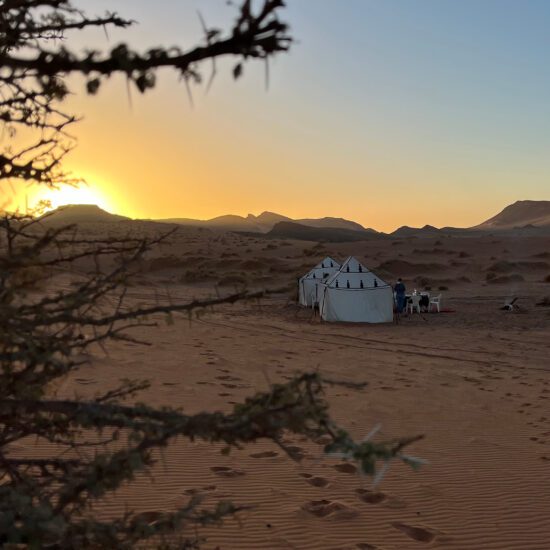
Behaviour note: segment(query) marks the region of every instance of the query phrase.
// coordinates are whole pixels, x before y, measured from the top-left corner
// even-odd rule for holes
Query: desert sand
[[[105,518],[129,508],[149,514],[174,509],[199,491],[208,505],[222,498],[253,507],[220,526],[201,530],[206,549],[456,549],[544,549],[550,539],[550,365],[550,308],[535,305],[550,292],[550,251],[547,238],[486,236],[394,239],[335,244],[269,240],[183,227],[142,265],[130,288],[129,299],[136,303],[205,297],[217,292],[229,294],[245,284],[251,289],[291,284],[327,254],[341,259],[353,253],[378,275],[393,282],[400,275],[409,289],[428,287],[441,294],[445,313],[409,316],[398,324],[376,325],[323,324],[311,311],[297,307],[293,290],[260,300],[219,307],[192,320],[180,318],[168,326],[160,316],[158,329],[137,329],[135,336],[149,340],[151,347],[116,342],[66,379],[57,390],[57,396],[92,396],[126,378],[151,380],[152,386],[137,399],[151,405],[181,407],[189,414],[206,409],[228,411],[246,396],[300,372],[316,369],[330,377],[369,384],[363,389],[326,388],[333,417],[359,439],[380,423],[379,438],[423,434],[427,437],[410,448],[410,453],[429,462],[418,471],[394,463],[376,488],[349,463],[322,455],[320,446],[295,439],[287,442],[295,448],[294,460],[269,441],[223,455],[219,446],[177,440],[159,458],[151,476],[142,476],[97,507]],[[87,227],[87,233],[126,233],[130,224]],[[76,270],[55,276],[52,285],[69,285],[81,276]],[[519,296],[517,313],[499,309],[511,296]],[[133,224],[130,230],[145,233],[158,230],[157,225]],[[29,442],[26,452],[46,452]]]

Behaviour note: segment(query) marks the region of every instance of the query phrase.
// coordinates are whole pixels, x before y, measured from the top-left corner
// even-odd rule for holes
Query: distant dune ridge
[[[257,216],[250,214],[246,217],[235,215],[225,215],[206,220],[200,220],[188,218],[173,218],[157,220],[138,220],[152,222],[173,224],[255,234],[259,237],[336,242],[349,242],[365,240],[379,237],[384,238],[387,234],[363,226],[356,222],[342,218],[326,217],[315,219],[293,219],[274,212],[266,211]],[[478,225],[468,228],[443,227],[439,228],[429,225],[419,228],[403,226],[388,235],[392,237],[403,238],[445,235],[476,236],[481,232],[516,232],[545,235],[550,233],[550,201],[536,201],[526,200],[516,202],[506,207],[498,214]],[[95,205],[68,205],[60,207],[44,216],[44,220],[50,223],[98,223],[129,221],[127,217],[108,213]]]
[[[477,226],[473,229],[507,229],[522,228],[530,226],[535,227],[550,227],[550,201],[539,201],[525,200],[523,201],[518,201],[504,208],[500,213]]]

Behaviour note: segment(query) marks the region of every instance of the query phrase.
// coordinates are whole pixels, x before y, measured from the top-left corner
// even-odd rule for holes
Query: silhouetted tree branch
[[[156,70],[163,67],[174,69],[186,81],[201,82],[201,64],[223,56],[238,58],[233,73],[236,79],[242,72],[242,63],[249,59],[266,59],[288,49],[292,41],[286,24],[279,19],[278,12],[284,5],[283,0],[265,0],[259,10],[254,11],[249,0],[243,2],[234,25],[225,33],[219,29],[204,27],[205,43],[187,51],[176,48],[152,48],[143,53],[138,53],[125,44],[120,44],[106,52],[94,50],[81,54],[71,50],[64,39],[67,32],[100,26],[127,28],[131,22],[111,12],[99,17],[90,17],[84,12],[75,8],[70,0],[23,0],[3,2],[0,7],[0,119],[11,134],[20,126],[38,130],[41,139],[15,154],[7,150],[0,156],[0,179],[17,179],[53,185],[66,181],[68,177],[62,168],[61,161],[75,143],[67,133],[68,127],[78,120],[76,116],[63,112],[60,106],[70,93],[66,77],[74,73],[85,76],[87,93],[96,94],[105,79],[116,74],[123,74],[142,94],[156,85]]]

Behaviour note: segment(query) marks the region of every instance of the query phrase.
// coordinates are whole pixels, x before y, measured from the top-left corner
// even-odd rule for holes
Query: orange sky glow
[[[453,18],[437,2],[415,3],[415,8],[401,4],[351,0],[345,3],[327,1],[320,3],[318,13],[307,12],[302,3],[290,3],[286,16],[299,43],[271,64],[268,90],[262,64],[247,63],[242,80],[232,81],[230,63],[221,61],[213,86],[206,95],[203,85],[194,88],[192,105],[183,84],[167,72],[160,73],[158,87],[144,97],[132,90],[130,99],[124,79],[111,79],[96,97],[86,97],[82,80],[70,83],[76,94],[65,106],[85,119],[73,128],[79,146],[67,157],[66,168],[89,183],[85,187],[56,191],[24,187],[0,189],[3,207],[24,209],[45,198],[55,206],[67,203],[94,203],[108,211],[132,217],[152,219],[186,217],[203,219],[229,213],[243,215],[269,210],[295,218],[331,216],[348,218],[379,230],[390,231],[402,225],[469,226],[477,224],[517,199],[550,199],[548,136],[540,109],[548,109],[548,99],[539,94],[541,70],[515,77],[514,69],[525,71],[525,53],[492,52],[493,45],[500,37],[485,38],[481,23],[470,28],[475,58],[462,41],[461,18],[470,25],[469,12],[476,4],[446,6]],[[169,1],[161,14],[147,2],[126,3],[121,0],[99,3],[142,21],[139,26],[126,32],[114,31],[108,42],[102,32],[86,38],[92,45],[108,48],[124,39],[140,50],[162,42],[189,45],[200,39],[201,31],[196,15],[197,1],[187,0],[177,7]],[[206,19],[221,28],[233,19],[233,10],[222,1],[209,0],[199,3]],[[490,23],[494,14],[486,8],[478,17]],[[500,53],[506,60],[507,71],[498,72]],[[532,21],[509,17],[527,30]],[[362,30],[359,34],[348,33],[350,24]],[[516,102],[534,107],[520,112]],[[419,35],[417,25],[427,25]],[[446,57],[438,58],[441,47]]]

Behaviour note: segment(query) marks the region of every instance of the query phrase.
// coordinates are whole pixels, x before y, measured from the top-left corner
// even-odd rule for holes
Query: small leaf
[[[233,69],[233,77],[236,79],[238,79],[242,74],[243,69],[242,64],[243,63],[238,63]]]
[[[95,78],[90,80],[86,83],[87,91],[90,95],[95,95],[97,92],[101,84],[101,82],[99,78]]]

